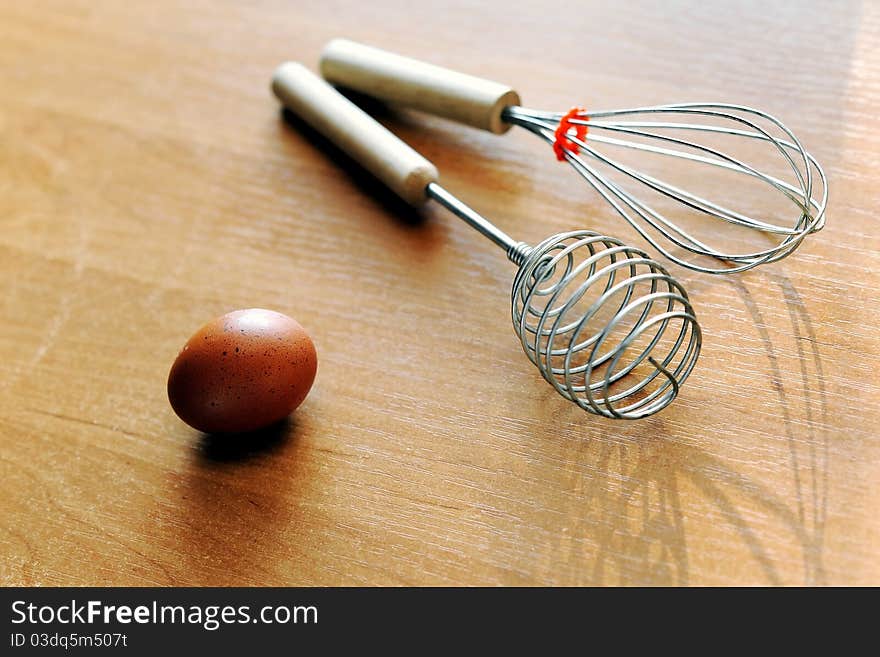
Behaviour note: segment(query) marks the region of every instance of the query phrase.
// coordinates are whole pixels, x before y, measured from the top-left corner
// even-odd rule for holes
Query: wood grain
[[[40,2],[0,4],[0,583],[33,585],[626,584],[880,584],[880,459],[877,361],[880,264],[876,211],[880,195],[880,6],[872,2],[805,3],[563,3],[550,13],[538,3],[284,2]],[[706,333],[702,358],[675,405],[648,420],[622,424],[591,417],[560,401],[523,357],[509,326],[508,288],[514,270],[490,244],[437,208],[421,221],[303,127],[283,120],[267,85],[279,62],[300,59],[315,70],[321,46],[339,35],[514,84],[527,104],[563,110],[575,102],[614,106],[717,98],[761,107],[783,117],[828,170],[832,198],[826,228],[789,260],[735,277],[710,278],[674,269],[688,287]],[[177,351],[202,322],[234,308],[257,306],[288,312],[310,330],[319,351],[319,372],[313,393],[285,427],[239,446],[199,435],[177,420],[166,399],[165,379]],[[438,166],[445,185],[523,240],[586,225],[637,243],[636,236],[534,138],[516,129],[500,137],[412,113],[382,116],[388,126]]]

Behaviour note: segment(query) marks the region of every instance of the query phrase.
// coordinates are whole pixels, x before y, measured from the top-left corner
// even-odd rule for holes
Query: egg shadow
[[[296,539],[303,524],[304,506],[299,501],[309,499],[314,486],[314,471],[309,457],[310,447],[301,437],[310,431],[310,423],[305,417],[284,420],[258,431],[233,434],[200,434],[181,469],[169,476],[169,487],[177,501],[165,523],[172,530],[169,546],[179,557],[169,569],[169,582],[179,586],[261,586],[285,584],[284,574],[293,568],[289,564],[305,562],[309,556]]]
[[[201,435],[196,447],[199,458],[207,463],[224,463],[242,461],[269,454],[279,451],[290,439],[295,430],[295,422],[288,417],[267,427],[255,431],[231,434],[221,433],[210,433]]]

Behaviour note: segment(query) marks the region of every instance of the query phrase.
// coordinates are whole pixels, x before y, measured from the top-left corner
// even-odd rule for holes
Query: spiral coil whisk
[[[522,107],[519,94],[510,87],[342,39],[335,39],[326,46],[321,57],[321,73],[331,82],[390,103],[418,109],[499,134],[518,124],[553,145],[558,158],[565,160],[647,241],[667,258],[693,270],[715,274],[739,272],[786,257],[809,235],[823,228],[827,196],[826,177],[817,160],[805,150],[794,134],[772,115],[745,106],[719,103],[694,103],[591,112],[576,107],[566,113],[537,111]],[[684,172],[684,184],[673,184],[669,178],[692,164],[699,168]],[[629,164],[626,154],[639,156],[638,165]],[[691,187],[704,184],[708,192],[698,193]],[[699,225],[704,218],[717,220],[709,226]],[[735,204],[726,200],[735,195]]]
[[[518,266],[511,293],[513,327],[528,358],[560,395],[591,413],[617,419],[637,419],[656,413],[672,402],[694,367],[701,347],[701,331],[685,289],[659,264],[642,252],[611,237],[584,230],[555,234],[533,247],[514,240],[436,183],[429,183],[426,193],[505,250],[509,259]]]
[[[559,144],[560,124],[565,132],[563,148],[556,149],[589,184],[645,239],[666,257],[688,268],[707,273],[733,273],[780,260],[793,252],[806,236],[823,228],[827,198],[826,177],[819,163],[803,147],[794,134],[775,118],[761,111],[739,105],[717,104],[682,104],[592,112],[578,110],[567,114],[535,111],[515,106],[506,107],[501,114],[504,121],[529,130],[551,144]],[[601,145],[619,147],[723,169],[758,181],[790,202],[795,220],[789,225],[745,214],[686,190],[631,166],[602,152]],[[626,180],[636,182],[701,214],[727,223],[777,236],[778,242],[768,248],[742,252],[732,252],[706,243],[667,217],[626,186]],[[775,176],[745,162],[714,146],[681,137],[684,132],[696,135],[733,137],[765,143],[783,164],[783,171]],[[689,254],[709,257],[729,262],[733,266],[709,267],[674,253],[656,240],[659,235]],[[699,117],[714,123],[686,123],[687,117]],[[791,183],[781,179],[787,167]],[[664,116],[676,117],[676,121],[659,121]],[[578,128],[589,134],[582,137],[577,134]]]
[[[615,239],[582,230],[551,236],[532,249],[522,244],[507,255],[519,266],[512,288],[512,320],[526,354],[549,383],[563,396],[587,411],[612,418],[634,419],[650,415],[665,407],[676,397],[680,383],[688,377],[696,362],[702,337],[685,290],[658,264],[641,252]]]

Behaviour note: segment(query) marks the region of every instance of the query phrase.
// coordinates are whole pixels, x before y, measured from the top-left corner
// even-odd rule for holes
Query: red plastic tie
[[[585,139],[588,131],[588,126],[584,124],[574,124],[570,122],[574,118],[580,118],[588,122],[589,118],[585,108],[575,106],[570,109],[562,118],[555,132],[555,140],[553,144],[553,149],[559,161],[565,161],[567,151],[575,154],[579,154],[579,146],[571,140],[573,136],[582,141]]]

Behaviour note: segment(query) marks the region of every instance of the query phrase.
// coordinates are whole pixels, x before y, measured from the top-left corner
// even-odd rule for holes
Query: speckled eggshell
[[[235,433],[257,430],[283,419],[301,404],[313,384],[317,367],[316,351],[310,337],[299,323],[286,315],[265,309],[247,309],[230,312],[208,323],[192,336],[180,352],[170,370],[168,381],[168,396],[173,409],[182,420],[194,428],[207,433]]]

